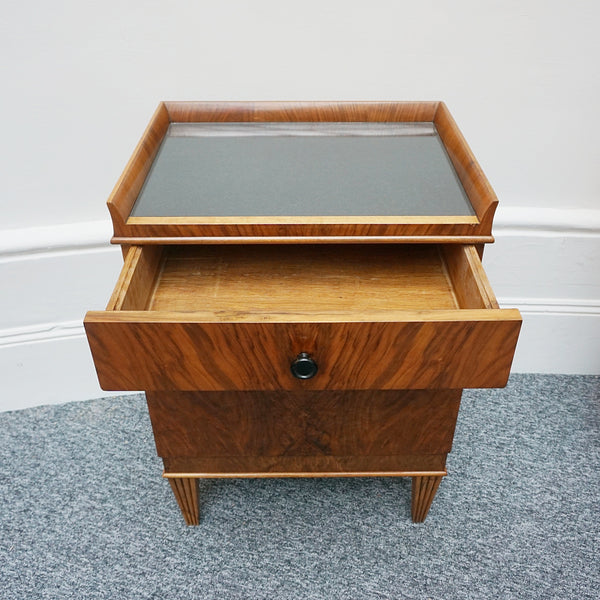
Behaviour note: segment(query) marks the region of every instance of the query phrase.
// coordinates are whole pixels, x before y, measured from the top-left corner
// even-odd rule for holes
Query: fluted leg
[[[412,478],[412,518],[413,522],[424,522],[427,515],[443,476],[417,476]]]
[[[168,478],[170,484],[185,521],[187,525],[199,525],[198,482],[198,478]]]

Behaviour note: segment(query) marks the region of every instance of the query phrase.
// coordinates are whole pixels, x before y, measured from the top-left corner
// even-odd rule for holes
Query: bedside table
[[[227,477],[412,476],[412,519],[423,522],[446,469],[463,388],[505,386],[522,322],[518,310],[499,308],[480,261],[484,243],[492,242],[491,227],[497,200],[444,103],[180,103],[161,103],[108,202],[115,234],[112,241],[123,246],[124,266],[106,310],[87,313],[84,323],[102,389],[145,391],[158,453],[187,525],[198,524],[198,478]]]

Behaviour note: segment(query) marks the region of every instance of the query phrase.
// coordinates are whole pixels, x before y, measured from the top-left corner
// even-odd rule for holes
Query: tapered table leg
[[[187,525],[199,525],[198,482],[198,478],[168,478],[178,504],[184,519]]]
[[[412,518],[413,522],[424,522],[443,476],[416,476],[412,478]]]

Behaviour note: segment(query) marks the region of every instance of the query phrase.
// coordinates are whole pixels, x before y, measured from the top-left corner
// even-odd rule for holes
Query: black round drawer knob
[[[291,364],[291,371],[294,376],[299,379],[309,379],[315,376],[318,370],[317,363],[307,354],[309,353],[301,352]]]

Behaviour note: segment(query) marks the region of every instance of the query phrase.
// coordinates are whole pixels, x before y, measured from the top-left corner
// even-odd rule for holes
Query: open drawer
[[[506,385],[521,323],[518,309],[499,309],[474,245],[366,245],[230,245],[130,246],[122,272],[106,310],[87,313],[85,327],[102,389],[108,390],[337,390],[496,387]],[[297,379],[289,366],[302,352],[316,364],[317,373],[309,379]]]

